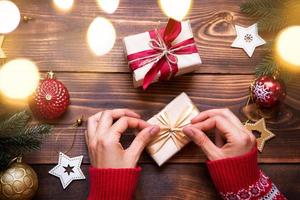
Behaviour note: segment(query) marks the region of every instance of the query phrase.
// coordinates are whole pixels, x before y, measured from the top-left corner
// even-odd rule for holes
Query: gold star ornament
[[[261,119],[255,123],[254,124],[250,123],[246,123],[245,126],[249,131],[256,131],[260,133],[260,136],[256,139],[257,141],[257,147],[260,152],[262,152],[265,144],[266,142],[276,136],[274,134],[266,128],[265,119],[263,118]]]
[[[6,57],[6,56],[3,50],[2,51],[2,47],[4,40],[4,36],[2,35],[0,35],[0,59],[5,59]]]

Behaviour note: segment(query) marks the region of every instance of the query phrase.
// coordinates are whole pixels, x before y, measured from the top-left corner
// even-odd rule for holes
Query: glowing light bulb
[[[4,65],[3,66],[0,71],[0,90],[3,94],[12,99],[24,99],[33,93],[38,85],[39,79],[39,73],[36,65],[31,61],[24,59],[17,59],[9,62]]]
[[[117,9],[119,5],[119,0],[97,0],[98,4],[102,10],[109,14],[110,14],[114,13]]]
[[[0,0],[0,34],[6,34],[11,32],[15,30],[19,24],[21,16],[20,17],[20,12],[18,8],[13,2],[5,0]]]
[[[93,20],[88,29],[87,35],[87,39],[90,49],[98,56],[104,55],[108,53],[113,47],[116,39],[116,33],[114,27],[110,21],[106,19],[101,17],[98,17]]]
[[[166,15],[169,17],[179,21],[183,20],[185,16],[186,16],[191,6],[192,0],[159,0],[159,3],[161,8],[165,14]]]
[[[67,11],[71,9],[73,5],[74,1],[75,0],[54,0],[54,4],[59,8],[64,11]]]
[[[277,53],[283,60],[289,64],[300,67],[300,26],[293,26],[285,29],[280,32],[276,40],[276,49]]]

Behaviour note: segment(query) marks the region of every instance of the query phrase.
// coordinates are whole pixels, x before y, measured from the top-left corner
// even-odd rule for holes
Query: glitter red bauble
[[[67,89],[62,82],[59,81],[54,78],[53,73],[49,72],[47,78],[43,80],[41,80],[38,87],[35,92],[29,99],[29,104],[30,108],[36,117],[49,120],[58,118],[59,117],[66,111],[70,103],[70,99],[68,90]]]
[[[271,108],[277,105],[284,100],[284,99],[286,95],[286,89],[284,83],[272,77],[268,76],[262,76],[255,80],[251,87],[252,98],[255,103],[260,106],[266,108]]]

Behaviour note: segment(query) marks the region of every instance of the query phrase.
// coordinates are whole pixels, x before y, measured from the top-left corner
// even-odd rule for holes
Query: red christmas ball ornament
[[[253,101],[258,105],[264,108],[271,108],[277,105],[284,100],[284,99],[286,95],[286,89],[284,83],[272,77],[268,76],[262,76],[258,78],[257,78],[251,86],[251,93]]]
[[[70,103],[70,99],[68,90],[67,89],[62,82],[59,81],[54,78],[54,74],[53,72],[49,72],[46,78],[40,81],[39,85],[35,92],[29,99],[29,106],[36,117],[49,120],[55,119],[61,116],[67,109]]]

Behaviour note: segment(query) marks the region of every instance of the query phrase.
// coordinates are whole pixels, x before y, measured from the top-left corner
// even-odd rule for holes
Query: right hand
[[[184,128],[183,132],[189,137],[201,148],[208,158],[211,161],[244,155],[253,149],[256,144],[256,138],[251,131],[247,130],[237,117],[228,109],[214,109],[202,112],[192,120],[192,124]],[[215,143],[212,142],[204,132],[211,131],[209,130],[214,130],[215,134]]]

